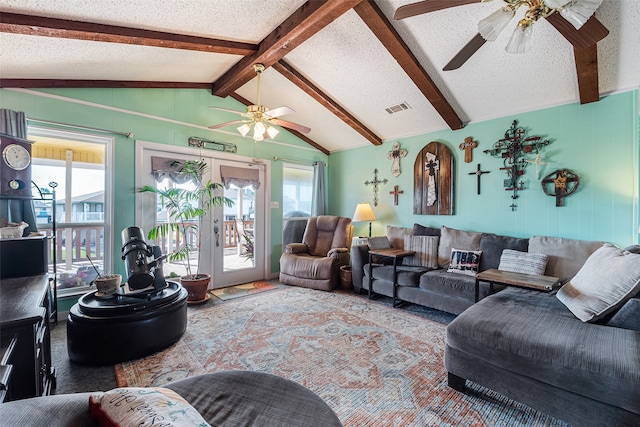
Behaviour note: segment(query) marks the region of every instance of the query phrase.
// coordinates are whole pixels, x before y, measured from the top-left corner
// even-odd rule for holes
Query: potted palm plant
[[[225,206],[231,207],[234,203],[231,199],[218,195],[222,188],[222,184],[209,181],[204,183],[202,178],[208,166],[204,160],[188,161],[182,162],[176,160],[172,166],[178,166],[180,175],[194,183],[196,187],[194,190],[174,187],[161,189],[154,186],[143,186],[137,191],[154,193],[159,196],[162,206],[167,212],[167,222],[161,223],[150,229],[147,234],[147,238],[151,240],[173,236],[177,232],[181,239],[181,243],[175,252],[168,254],[168,260],[183,262],[187,273],[179,279],[188,292],[188,302],[197,302],[205,300],[208,286],[212,275],[199,272],[200,261],[194,266],[190,256],[194,250],[188,242],[188,236],[190,229],[195,231],[198,238],[198,243],[202,241],[201,219],[214,207]]]

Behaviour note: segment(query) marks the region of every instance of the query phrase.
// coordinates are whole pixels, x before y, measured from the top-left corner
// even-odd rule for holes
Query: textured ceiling
[[[464,123],[475,122],[555,105],[580,101],[572,45],[546,20],[535,23],[532,51],[516,56],[503,51],[515,24],[515,19],[494,43],[487,43],[458,70],[443,72],[442,68],[477,32],[477,22],[502,5],[500,1],[465,5],[395,21],[392,15],[397,8],[415,0],[381,0],[376,3]],[[448,128],[447,124],[354,10],[350,10],[287,54],[283,59],[384,141]],[[235,55],[83,40],[0,33],[0,77],[4,79],[63,79],[190,82],[212,83],[231,69],[243,57]],[[0,11],[113,25],[258,44],[305,2],[301,0],[172,0],[83,0],[50,1],[46,0],[0,0]],[[640,86],[640,28],[640,0],[605,0],[595,15],[611,32],[597,45],[600,94],[636,89]],[[309,138],[330,152],[371,143],[275,70],[269,67],[263,74],[261,100],[268,107],[287,105],[297,111],[285,119],[310,126]],[[252,102],[256,102],[256,86],[254,78],[235,92]],[[412,108],[390,116],[384,109],[399,103],[407,103]],[[236,117],[227,113],[212,112],[212,122],[199,125],[209,125]]]

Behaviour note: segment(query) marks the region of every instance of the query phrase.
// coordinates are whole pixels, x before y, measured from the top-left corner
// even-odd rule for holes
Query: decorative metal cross
[[[428,170],[430,176],[435,176],[435,171],[439,169],[439,160],[435,159],[429,159],[425,164],[425,170]]]
[[[403,194],[403,191],[399,191],[398,189],[398,185],[394,185],[394,190],[388,193],[394,196],[394,205],[398,205],[398,196],[399,194]]]
[[[391,170],[394,177],[398,177],[401,173],[400,166],[400,158],[407,156],[407,150],[400,148],[400,142],[395,142],[392,147],[392,151],[387,152],[387,158],[392,160],[392,166]]]
[[[472,150],[478,146],[478,144],[475,140],[474,142],[471,137],[466,137],[464,141],[464,142],[459,145],[459,148],[464,151],[464,162],[469,163],[472,161]]]
[[[371,181],[367,180],[364,184],[367,185],[373,185],[374,195],[374,206],[378,206],[378,185],[381,184],[385,184],[389,181],[386,178],[382,180],[378,180],[378,175],[377,177],[378,172],[377,168],[375,169],[374,170],[374,179]]]
[[[481,170],[481,166],[478,162],[477,167],[477,171],[468,173],[470,175],[476,175],[477,177],[477,194],[480,195],[481,193],[481,175],[486,173],[490,173],[492,171],[483,171]]]

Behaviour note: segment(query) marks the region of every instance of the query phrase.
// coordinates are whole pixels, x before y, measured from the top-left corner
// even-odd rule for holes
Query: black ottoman
[[[70,310],[67,322],[67,347],[70,360],[78,363],[92,365],[110,365],[143,357],[163,349],[179,340],[186,330],[187,318],[187,292],[179,283],[168,281],[167,288],[147,298],[124,296],[116,296],[104,299],[96,297],[96,292],[85,294]]]

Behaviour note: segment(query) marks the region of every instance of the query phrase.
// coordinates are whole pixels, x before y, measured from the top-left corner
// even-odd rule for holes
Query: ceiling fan
[[[593,46],[610,32],[592,15],[604,0],[503,0],[506,5],[479,22],[478,27],[479,32],[445,66],[442,70],[447,71],[459,68],[488,41],[495,41],[498,35],[513,17],[518,8],[526,5],[528,8],[524,18],[520,20],[506,48],[507,52],[514,53],[522,53],[530,48],[531,38],[534,23],[540,19],[546,19],[577,49],[585,49]],[[398,8],[394,15],[394,19],[398,20],[447,8],[480,2],[486,2],[494,0],[424,0],[419,2],[405,5]]]
[[[256,143],[263,140],[267,137],[273,139],[280,132],[272,125],[277,125],[304,133],[308,133],[311,129],[305,126],[277,118],[289,114],[294,113],[294,110],[286,106],[270,109],[260,104],[260,77],[265,68],[263,64],[254,64],[253,68],[257,75],[257,103],[253,105],[248,105],[245,112],[238,111],[219,107],[208,107],[211,109],[226,111],[246,117],[244,119],[227,122],[216,125],[209,126],[210,130],[237,124],[242,123],[237,129],[244,138],[253,128],[253,133],[252,137]]]

